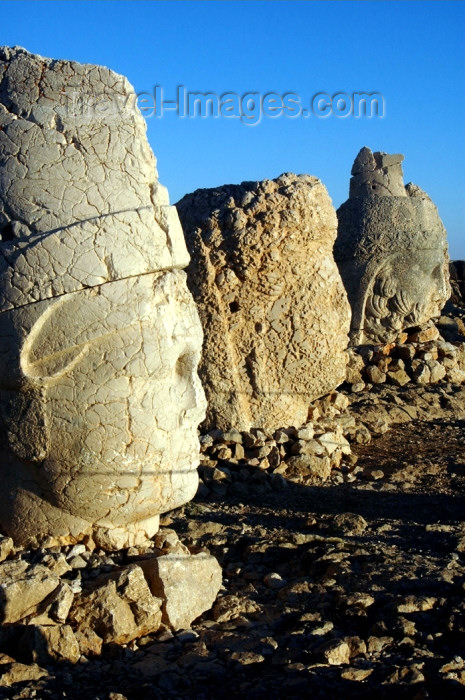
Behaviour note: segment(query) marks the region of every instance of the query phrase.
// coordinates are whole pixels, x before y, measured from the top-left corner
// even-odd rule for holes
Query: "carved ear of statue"
[[[59,379],[73,368],[86,354],[89,347],[89,340],[83,338],[82,334],[87,325],[85,320],[82,316],[82,301],[79,301],[80,313],[76,314],[74,294],[70,298],[65,296],[49,306],[32,327],[22,347],[20,358],[20,364],[23,375],[36,383],[45,386],[55,379]]]
[[[13,390],[0,390],[0,421],[4,440],[8,441],[9,451],[23,460],[40,464],[47,456],[49,443],[49,428],[47,424],[47,387],[71,370],[83,357],[87,352],[90,343],[83,341],[82,334],[86,321],[74,313],[74,298],[63,297],[48,307],[34,323],[23,344],[20,354],[20,364],[22,379],[19,386]],[[67,314],[68,322],[64,322],[63,313]]]

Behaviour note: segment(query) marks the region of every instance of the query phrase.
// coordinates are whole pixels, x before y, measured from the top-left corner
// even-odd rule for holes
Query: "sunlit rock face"
[[[190,500],[196,491],[199,448],[196,429],[205,412],[205,398],[196,372],[203,334],[183,269],[190,261],[175,208],[170,206],[166,190],[158,183],[155,159],[147,141],[145,123],[136,106],[135,92],[125,78],[103,67],[46,59],[16,47],[0,49],[2,79],[0,86],[0,407],[2,423],[0,453],[0,528],[22,545],[45,540],[76,541],[90,534],[102,547],[117,548],[138,543],[157,531],[159,514]]]
[[[375,152],[365,147],[359,153],[353,165],[349,199],[338,210],[338,233],[334,253],[352,307],[351,344],[383,343],[395,340],[404,329],[422,324],[439,315],[450,294],[446,232],[435,206],[427,194],[411,182],[404,188],[401,164],[404,156]]]
[[[206,427],[247,429],[251,427],[274,429],[284,426],[300,426],[307,420],[309,403],[337,387],[345,378],[350,309],[345,291],[332,253],[337,223],[334,209],[325,187],[315,176],[287,174],[275,179],[197,191],[184,197],[177,205],[191,257],[187,281],[197,303],[205,335],[202,359],[199,371],[208,399]]]

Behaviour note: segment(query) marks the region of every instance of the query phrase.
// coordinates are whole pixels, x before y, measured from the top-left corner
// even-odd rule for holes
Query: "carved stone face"
[[[117,548],[132,545],[157,532],[159,514],[192,499],[197,485],[198,442],[196,428],[205,414],[205,401],[196,372],[202,341],[201,325],[182,270],[189,260],[179,219],[157,177],[155,158],[146,139],[146,122],[137,109],[136,93],[127,80],[104,67],[42,58],[19,48],[0,47],[2,86],[0,93],[0,396],[0,480],[0,528],[22,545],[47,538],[69,542],[91,534],[102,547]],[[103,103],[116,109],[91,108]]]
[[[197,488],[198,440],[196,429],[205,414],[206,402],[196,371],[200,355],[201,330],[195,306],[185,284],[185,273],[179,271],[150,274],[115,282],[0,314],[1,348],[4,371],[0,377],[2,410],[7,440],[2,446],[0,474],[6,487],[0,497],[2,513],[20,541],[53,532],[57,537],[93,532],[96,539],[107,546],[125,546],[157,531],[159,514],[191,500]],[[24,522],[25,508],[32,516]]]
[[[352,344],[387,343],[396,340],[401,332],[413,326],[421,325],[438,316],[450,296],[449,274],[448,265],[449,261],[445,229],[436,207],[425,191],[412,183],[403,186],[401,163],[404,156],[375,152],[365,147],[359,152],[352,169],[350,197],[338,210],[338,235],[334,248],[334,253],[352,308],[350,339]]]
[[[398,255],[393,257],[378,270],[367,295],[362,326],[366,340],[377,343],[383,340],[391,333],[394,337],[404,329],[424,322],[439,315],[448,294],[448,270],[444,250],[420,250],[416,256]]]

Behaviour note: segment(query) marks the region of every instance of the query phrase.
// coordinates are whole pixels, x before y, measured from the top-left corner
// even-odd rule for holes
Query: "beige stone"
[[[337,426],[336,431],[329,431],[318,437],[318,441],[323,445],[328,455],[331,456],[338,448],[343,454],[350,455],[350,445],[343,435],[340,426]]]
[[[142,570],[138,565],[131,565],[130,567],[99,577],[89,589],[76,596],[68,618],[76,627],[77,632],[84,636],[89,628],[106,643],[112,642],[122,644],[156,631],[160,626],[162,617],[161,606],[162,599],[152,596]]]
[[[300,455],[291,457],[277,469],[279,474],[282,466],[282,471],[285,475],[297,480],[303,481],[304,483],[311,482],[315,480],[319,481],[328,479],[331,473],[332,466],[330,456],[319,456],[316,454],[302,454]]]
[[[102,650],[103,642],[102,638],[97,635],[92,629],[83,627],[82,629],[78,629],[75,633],[75,638],[78,643],[81,654],[88,656],[100,656]]]
[[[347,641],[343,639],[327,642],[322,648],[321,652],[327,663],[331,665],[341,665],[348,664],[350,660],[350,647]]]
[[[408,342],[417,342],[422,343],[431,341],[439,339],[439,331],[435,325],[432,324],[428,327],[415,332],[408,336]]]
[[[61,581],[59,585],[51,597],[50,610],[50,614],[52,619],[63,624],[66,620],[69,612],[74,600],[74,594],[67,582]]]
[[[455,384],[461,384],[465,382],[465,371],[457,368],[452,368],[448,370],[446,374],[448,382]]]
[[[366,376],[369,382],[376,384],[384,383],[386,380],[386,373],[380,370],[376,365],[366,367]]]
[[[48,676],[48,672],[37,664],[26,664],[15,662],[10,664],[6,665],[6,670],[0,674],[0,687],[10,687],[18,683],[38,680]]]
[[[265,614],[263,608],[255,601],[249,598],[243,596],[229,595],[225,595],[216,602],[213,608],[212,615],[214,620],[219,623],[227,622],[238,618],[244,615],[248,615],[252,616],[256,615]]]
[[[29,625],[26,629],[22,642],[30,651],[33,661],[40,664],[47,664],[59,661],[68,661],[75,664],[80,659],[80,651],[78,643],[72,629],[69,625],[58,625],[54,626],[38,625]]]
[[[187,555],[179,553],[174,553],[148,559],[138,562],[144,571],[152,593],[163,600],[163,622],[168,625],[174,630],[189,628],[193,621],[212,606],[222,584],[222,575],[221,568],[214,557],[203,553],[195,555]]]
[[[90,537],[102,548],[115,549],[140,544],[158,530],[159,514],[185,503],[196,493],[199,450],[196,428],[204,416],[205,398],[196,372],[203,334],[183,270],[189,259],[175,207],[170,207],[166,190],[158,183],[154,157],[147,142],[145,122],[136,106],[136,94],[125,78],[103,67],[46,59],[19,49],[2,48],[0,58],[4,79],[0,110],[0,147],[3,167],[0,190],[0,429],[7,438],[0,452],[0,527],[19,544],[72,543]]]
[[[14,553],[15,550],[13,541],[11,538],[7,537],[0,536],[0,562],[4,561],[9,556]]]
[[[347,352],[348,356],[348,362],[346,370],[346,381],[350,384],[356,384],[362,382],[362,375],[364,371],[365,367],[365,363],[363,358],[360,354],[356,353],[353,348],[348,348]]]
[[[4,623],[14,623],[36,612],[38,606],[61,584],[58,576],[42,565],[29,566],[27,562],[22,560],[0,563],[0,621]]]
[[[331,201],[323,184],[313,176],[284,174],[276,179],[197,191],[184,197],[177,205],[191,258],[188,274],[188,283],[198,305],[205,336],[202,361],[199,370],[207,396],[208,403],[206,427],[248,429],[252,426],[272,429],[292,425],[299,426],[306,422],[310,401],[331,391],[345,379],[347,335],[350,319],[350,311],[344,290],[332,253],[336,232],[336,220]]]
[[[397,370],[389,371],[387,375],[388,380],[396,386],[400,387],[410,382],[410,378],[408,374],[402,368]]]
[[[410,182],[405,188],[403,184],[401,163],[403,156],[372,152],[365,146],[358,155],[352,170],[350,197],[338,210],[338,236],[333,250],[352,308],[351,341],[353,345],[372,343],[385,343],[401,338],[406,329],[421,325],[440,315],[440,311],[450,296],[449,261],[445,230],[436,207],[425,192]]]
[[[430,370],[430,383],[434,383],[438,382],[443,379],[446,375],[446,368],[440,363],[436,361],[432,360],[427,362],[427,364]]]
[[[374,668],[349,668],[341,671],[341,678],[348,680],[359,682],[363,681],[369,677],[373,672]]]

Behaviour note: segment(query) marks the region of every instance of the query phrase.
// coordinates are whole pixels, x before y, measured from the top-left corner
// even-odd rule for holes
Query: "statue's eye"
[[[192,363],[192,359],[189,353],[185,353],[179,357],[176,362],[175,367],[175,371],[176,375],[180,377],[184,377],[189,374],[191,369]]]

